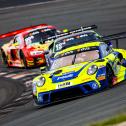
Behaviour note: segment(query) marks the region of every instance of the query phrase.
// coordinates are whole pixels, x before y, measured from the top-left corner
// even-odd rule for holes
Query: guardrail
[[[105,36],[102,37],[103,41],[110,41],[114,40],[116,43],[116,48],[120,47],[119,46],[119,40],[121,39],[125,39],[126,37],[126,32],[122,32],[118,33]]]

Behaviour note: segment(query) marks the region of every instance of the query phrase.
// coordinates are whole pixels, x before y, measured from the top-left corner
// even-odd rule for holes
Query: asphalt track
[[[126,4],[125,0],[93,0],[64,0],[66,1],[53,2],[46,4],[39,5],[27,7],[17,7],[9,9],[0,10],[0,33],[3,33],[30,25],[38,24],[43,23],[47,23],[55,25],[60,28],[68,28],[70,29],[78,27],[82,25],[87,25],[96,24],[100,27],[97,31],[103,34],[118,33],[116,32],[126,31],[126,14],[125,16],[126,8]],[[125,81],[120,84],[120,85],[108,90],[89,96],[56,104],[39,109],[37,109],[32,105],[32,101],[24,105],[20,106],[3,118],[0,119],[0,125],[3,126],[46,126],[84,126],[92,122],[95,122],[99,120],[108,118],[120,112],[124,112],[126,108],[125,103],[126,105],[126,95],[125,91],[126,87]],[[126,48],[125,41],[119,43],[120,48]],[[5,67],[1,66],[1,71],[9,71]],[[16,69],[11,69],[12,73],[18,70]],[[30,70],[33,71],[35,70]]]
[[[23,85],[19,83],[18,84],[16,83],[18,82],[13,80],[0,77],[1,82],[0,83],[0,92],[1,96],[0,103],[0,108],[4,107],[4,106],[12,101],[16,98],[20,96],[25,89],[25,87]]]
[[[47,2],[50,1],[48,2],[53,1],[55,0],[10,0],[12,1],[8,0],[0,0],[0,8],[5,8],[15,6],[23,6],[21,5],[31,4],[43,2]]]

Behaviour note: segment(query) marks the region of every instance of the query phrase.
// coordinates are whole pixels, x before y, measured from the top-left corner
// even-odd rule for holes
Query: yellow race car
[[[95,41],[84,43],[77,46],[77,45],[68,48],[61,51],[57,52],[55,56],[52,64],[47,68],[48,67],[44,67],[41,69],[46,71],[45,72],[38,76],[34,78],[32,86],[33,92],[33,96],[34,100],[37,105],[43,105],[48,104],[52,102],[61,100],[70,97],[74,97],[72,96],[83,94],[83,95],[92,93],[104,89],[102,88],[111,87],[121,81],[126,79],[126,50],[122,49],[113,49],[110,42],[105,42],[99,41]]]

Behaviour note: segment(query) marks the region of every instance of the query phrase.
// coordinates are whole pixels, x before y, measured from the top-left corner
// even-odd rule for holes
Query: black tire
[[[28,68],[26,59],[24,54],[21,50],[20,52],[20,58],[23,60],[24,68]]]
[[[110,88],[114,85],[113,84],[114,73],[111,67],[109,66],[111,65],[107,65],[106,68],[106,80]]]
[[[4,51],[2,50],[1,49],[1,54],[3,63],[8,67],[8,64],[7,57]]]

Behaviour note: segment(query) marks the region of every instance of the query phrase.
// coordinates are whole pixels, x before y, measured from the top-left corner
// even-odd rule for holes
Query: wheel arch
[[[24,52],[21,48],[19,51],[20,58],[22,59],[24,55],[26,57],[25,53]]]

